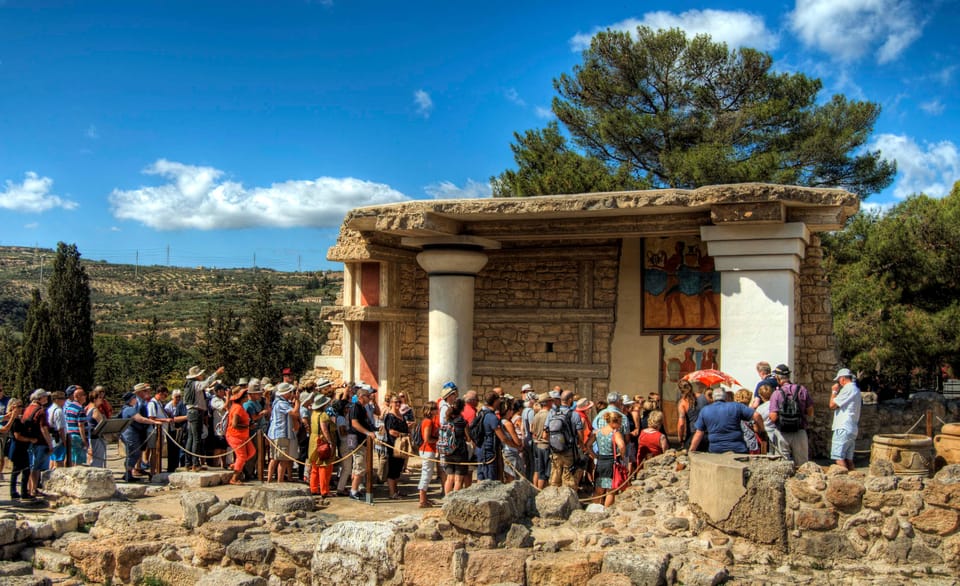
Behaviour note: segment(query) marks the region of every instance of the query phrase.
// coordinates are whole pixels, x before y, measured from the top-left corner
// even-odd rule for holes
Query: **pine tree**
[[[51,322],[51,316],[47,302],[41,298],[39,290],[34,289],[26,320],[24,331],[24,338],[19,357],[16,384],[17,391],[24,397],[37,388],[56,389],[60,388],[58,379],[60,371],[59,347],[56,343]]]
[[[258,295],[247,316],[245,329],[241,338],[241,353],[244,367],[256,376],[275,376],[282,368],[283,353],[282,342],[282,310],[273,304],[272,297],[273,286],[266,278],[262,278],[256,285]]]
[[[69,384],[77,384],[92,389],[94,378],[95,355],[93,345],[93,328],[91,309],[89,279],[84,267],[80,264],[80,254],[75,244],[68,245],[60,241],[54,262],[53,273],[48,284],[48,300],[51,324],[55,343],[61,357],[60,366],[55,375],[53,388],[64,388]]]

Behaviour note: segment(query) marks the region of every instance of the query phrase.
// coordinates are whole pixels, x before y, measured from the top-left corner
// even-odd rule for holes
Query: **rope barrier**
[[[269,437],[263,436],[269,444],[281,454],[290,459],[291,461],[304,466],[308,465],[309,463],[295,459],[291,455],[279,448],[279,446],[272,440]],[[331,466],[344,461],[352,457],[358,451],[365,446],[365,442],[361,442],[357,447],[347,454],[338,459],[332,461],[329,465]]]
[[[256,434],[251,435],[247,440],[235,448],[232,448],[227,452],[213,456],[207,456],[190,452],[173,438],[166,429],[163,429],[163,434],[176,446],[181,450],[181,452],[197,458],[206,459],[211,459],[222,458],[234,454],[238,450],[246,445],[255,439]]]
[[[515,474],[515,481],[524,481],[531,485],[536,492],[542,492],[543,489],[539,488],[531,482],[504,457],[504,462],[512,469]],[[621,486],[615,489],[606,489],[611,492],[618,493],[622,493],[632,487],[632,481],[641,468],[637,467],[634,471]],[[609,493],[605,493],[600,495],[596,495],[592,497],[578,498],[578,502],[583,503],[588,503],[600,499],[605,499]]]
[[[487,465],[496,461],[496,454],[491,459],[484,462],[475,462],[471,461],[465,462],[451,462],[434,458],[422,457],[418,454],[413,453],[401,450],[375,437],[373,441],[387,447],[393,448],[394,452],[402,454],[408,457],[418,457],[423,461],[427,461],[446,464],[451,463],[458,465],[475,466]]]
[[[926,415],[922,415],[912,427],[906,432],[904,433],[908,434],[912,433],[914,429],[918,426],[926,419]]]

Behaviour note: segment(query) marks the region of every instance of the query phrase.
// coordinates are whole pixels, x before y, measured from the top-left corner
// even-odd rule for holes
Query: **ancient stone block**
[[[184,492],[181,496],[180,501],[183,512],[184,520],[184,524],[189,530],[200,526],[207,521],[207,517],[210,507],[219,501],[218,497],[215,494],[203,491],[194,491],[192,492]]]
[[[654,551],[647,552],[627,551],[609,551],[603,557],[602,572],[618,573],[627,575],[634,584],[657,584],[666,583],[666,574],[671,555],[667,553]]]
[[[833,529],[837,526],[838,515],[835,511],[828,509],[808,509],[804,508],[797,512],[795,518],[795,524],[797,528],[809,530],[822,531]]]
[[[864,492],[863,483],[856,479],[845,476],[835,476],[827,482],[827,493],[824,495],[829,503],[843,511],[857,510],[860,506],[860,502]]]
[[[284,484],[270,484],[255,487],[245,494],[241,502],[241,507],[254,510],[281,513],[300,511],[314,511],[314,503],[307,486],[303,485],[283,483]]]
[[[813,503],[821,501],[821,493],[813,489],[807,481],[796,478],[787,479],[786,487],[789,495],[794,497],[800,501],[808,503]]]
[[[910,520],[914,528],[920,531],[928,533],[935,533],[942,536],[947,535],[960,528],[960,514],[956,511],[934,507],[928,507],[918,515],[911,518]]]
[[[528,528],[523,525],[515,523],[511,526],[503,540],[503,546],[510,549],[523,548],[528,548],[533,546],[534,542],[533,536]]]
[[[864,487],[867,491],[882,492],[888,492],[897,489],[897,476],[869,476],[864,482]]]
[[[275,547],[269,537],[265,536],[258,537],[239,539],[234,541],[227,546],[226,553],[229,558],[240,565],[249,562],[257,565],[270,563],[275,555]]]
[[[712,559],[696,555],[688,554],[678,558],[673,558],[670,563],[670,570],[676,569],[676,581],[680,584],[695,586],[712,586],[726,582],[729,576],[729,572],[725,565]]]
[[[408,586],[445,586],[455,584],[456,580],[453,573],[453,553],[458,547],[459,543],[448,541],[437,542],[411,541],[406,544],[404,551],[404,563],[403,574],[404,584]]]
[[[821,559],[831,559],[839,556],[849,558],[855,556],[854,551],[847,537],[835,532],[813,532],[803,534],[799,537],[791,535],[789,539],[789,549],[791,553],[797,553]]]
[[[596,552],[564,552],[560,553],[540,553],[526,559],[526,586],[577,586],[588,583],[592,577],[600,573],[604,554]]]
[[[446,497],[442,509],[446,520],[460,529],[482,534],[495,535],[504,531],[512,524],[522,519],[527,513],[530,500],[533,496],[533,489],[528,483],[516,482],[505,484],[493,481],[481,481],[466,489],[454,492]]]
[[[528,550],[520,550],[482,550],[469,552],[467,564],[464,574],[464,581],[467,586],[478,586],[490,584],[507,583],[525,584],[525,561],[530,554]]]
[[[399,582],[398,570],[403,563],[404,547],[409,537],[400,531],[397,525],[391,522],[361,522],[345,521],[333,525],[322,533],[316,547],[311,564],[314,584],[318,586],[335,583],[382,584]]]
[[[568,487],[563,486],[559,487],[552,486],[548,486],[536,495],[535,499],[537,514],[542,518],[548,519],[567,520],[573,511],[580,510],[581,506],[578,500],[578,496],[576,491]]]
[[[204,575],[196,582],[196,586],[267,586],[267,580],[262,577],[251,575],[243,571],[231,568],[218,568]]]
[[[633,583],[629,576],[620,573],[602,572],[597,574],[586,583],[586,586],[633,586]]]
[[[158,556],[151,556],[145,558],[137,565],[131,569],[131,580],[136,584],[145,583],[151,579],[156,583],[166,584],[170,586],[195,586],[204,574],[203,570],[181,562],[169,561]]]
[[[900,506],[903,501],[903,494],[899,492],[878,492],[868,491],[863,495],[862,504],[864,507],[877,510],[886,507],[893,507]]]
[[[956,534],[945,539],[942,545],[943,561],[951,568],[955,570],[960,570],[960,534]]]
[[[924,499],[926,503],[950,508],[956,510],[960,510],[960,483],[946,484],[934,480],[929,482],[923,492]]]
[[[44,485],[44,490],[49,494],[55,495],[63,498],[87,501],[111,499],[117,491],[112,471],[104,468],[76,466],[68,468],[57,468],[52,471],[50,477]]]

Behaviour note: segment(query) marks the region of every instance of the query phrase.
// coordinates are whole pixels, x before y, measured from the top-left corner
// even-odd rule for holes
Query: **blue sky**
[[[572,69],[593,32],[606,28],[635,29],[637,24],[707,32],[733,46],[753,46],[773,53],[778,70],[802,72],[824,80],[823,100],[835,93],[876,102],[884,107],[870,144],[900,165],[895,184],[866,203],[882,207],[918,191],[941,197],[960,176],[960,39],[960,2],[953,0],[815,0],[699,3],[693,2],[390,2],[353,0],[248,2],[135,2],[0,0],[0,245],[53,247],[60,240],[77,243],[85,257],[119,262],[166,263],[197,266],[264,266],[282,270],[340,268],[324,259],[346,211],[357,206],[414,199],[490,196],[489,178],[512,166],[511,133],[545,126],[551,118],[552,79]]]

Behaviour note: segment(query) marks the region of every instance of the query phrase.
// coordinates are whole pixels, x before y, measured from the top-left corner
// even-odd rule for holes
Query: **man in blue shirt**
[[[481,423],[483,432],[483,440],[480,446],[476,446],[476,456],[478,464],[477,475],[477,480],[498,480],[494,458],[505,442],[514,445],[506,436],[500,425],[500,420],[497,415],[501,399],[499,394],[492,391],[485,396],[485,404],[478,413],[476,417],[482,417]]]
[[[694,425],[695,432],[690,447],[689,451],[696,451],[705,434],[709,440],[709,453],[716,453],[732,452],[745,454],[749,452],[743,436],[740,421],[753,421],[755,433],[764,440],[766,439],[764,424],[761,416],[752,409],[742,403],[726,401],[726,390],[722,388],[714,391],[714,402],[710,404],[701,410]]]

